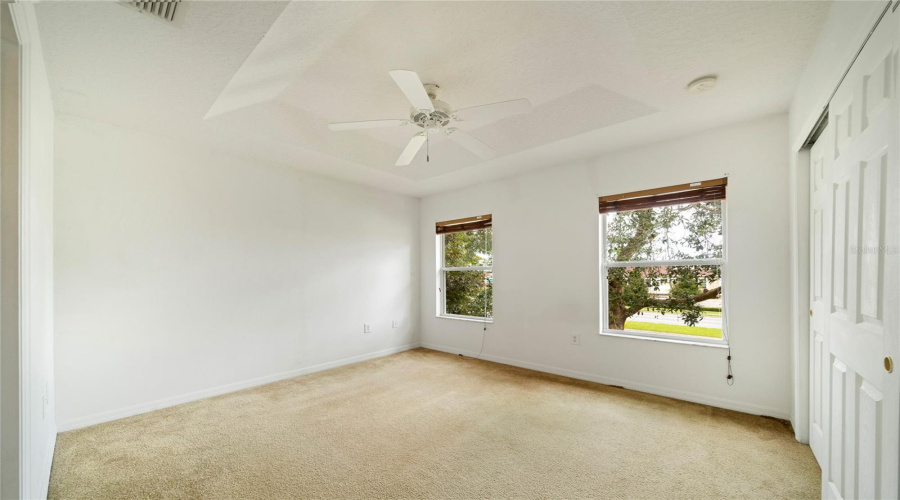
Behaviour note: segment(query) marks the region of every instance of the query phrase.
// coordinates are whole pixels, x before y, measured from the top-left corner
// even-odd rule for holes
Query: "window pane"
[[[615,261],[637,261],[716,258],[722,258],[722,202],[714,201],[638,210],[607,215],[607,254],[609,259]]]
[[[447,234],[443,235],[444,241],[444,267],[461,267],[492,266],[492,228]]]
[[[722,338],[722,307],[721,266],[662,266],[652,267],[608,268],[608,330],[645,331],[717,338]]]
[[[447,314],[482,317],[492,317],[492,288],[493,280],[491,271],[445,271],[445,289],[446,305],[445,310]]]

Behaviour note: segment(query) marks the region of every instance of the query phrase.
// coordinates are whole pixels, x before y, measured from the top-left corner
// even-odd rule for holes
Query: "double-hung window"
[[[492,219],[490,214],[436,223],[439,270],[438,283],[438,315],[442,317],[488,321],[492,318],[493,278],[492,235]]]
[[[727,178],[602,197],[599,202],[601,233],[601,331],[609,334],[725,345],[727,341],[724,301],[726,262],[724,230],[725,201]]]

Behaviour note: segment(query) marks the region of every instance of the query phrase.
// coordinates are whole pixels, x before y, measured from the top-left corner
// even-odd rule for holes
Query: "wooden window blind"
[[[436,234],[442,234],[460,232],[487,228],[492,226],[492,214],[478,216],[439,222],[436,223]]]
[[[724,200],[726,196],[727,177],[705,181],[608,196],[599,197],[599,210],[600,214],[629,211],[691,203]]]

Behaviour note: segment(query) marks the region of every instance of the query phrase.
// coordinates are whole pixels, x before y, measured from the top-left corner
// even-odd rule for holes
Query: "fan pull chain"
[[[426,163],[430,162],[430,134],[426,134]]]

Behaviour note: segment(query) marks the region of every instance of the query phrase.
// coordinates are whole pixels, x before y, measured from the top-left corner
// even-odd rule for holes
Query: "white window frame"
[[[437,276],[438,292],[437,317],[441,318],[488,323],[493,323],[493,317],[475,316],[469,316],[452,314],[446,313],[446,296],[445,277],[447,271],[488,271],[493,272],[493,266],[453,267],[445,267],[445,238],[446,234],[436,235],[437,241]],[[493,240],[490,247],[493,251]]]
[[[630,261],[625,262],[609,261],[607,253],[607,214],[600,214],[600,267],[601,271],[600,288],[601,303],[600,308],[600,335],[629,338],[726,348],[729,346],[728,339],[728,322],[727,317],[729,309],[727,287],[727,213],[726,200],[720,200],[722,207],[722,258],[702,259]],[[608,269],[622,267],[645,267],[676,266],[682,265],[719,265],[721,270],[722,296],[722,339],[669,333],[622,330],[611,330],[608,326]]]

